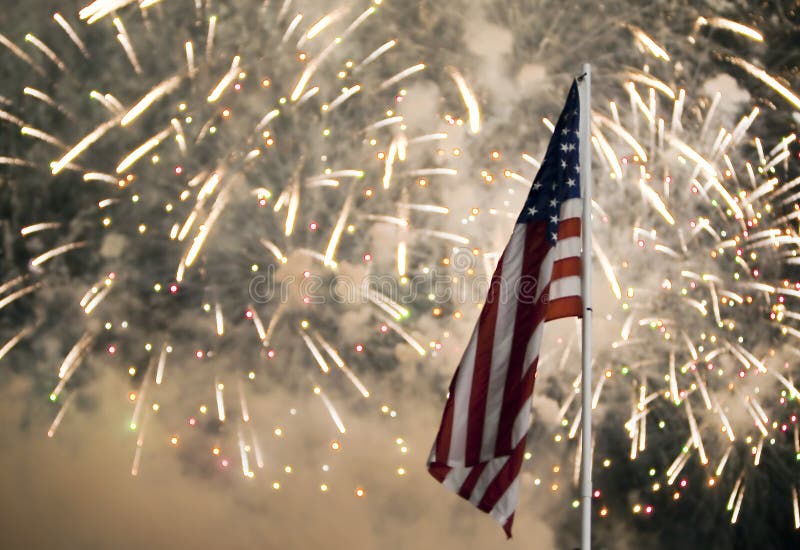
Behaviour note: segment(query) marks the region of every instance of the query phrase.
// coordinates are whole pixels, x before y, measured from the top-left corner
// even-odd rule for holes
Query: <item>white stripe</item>
[[[532,336],[527,345],[524,361],[525,368],[523,374],[523,378],[527,372],[528,368],[531,364],[539,355],[540,346],[543,335],[544,326],[545,322],[541,322],[536,328]]]
[[[581,280],[580,276],[569,276],[551,281],[550,286],[549,299],[551,302],[560,298],[575,296],[581,296]]]
[[[535,300],[538,301],[543,291],[547,288],[551,278],[554,261],[556,254],[556,248],[551,248],[547,253],[541,264],[538,279],[538,284],[536,290]]]
[[[451,433],[449,453],[447,463],[451,466],[459,465],[463,466],[465,462],[466,440],[468,421],[468,413],[471,390],[478,333],[478,324],[476,324],[468,345],[458,369],[458,377],[451,396],[454,400],[453,415],[453,425]]]
[[[442,483],[447,488],[451,491],[457,494],[473,467],[458,467],[450,470]]]
[[[565,259],[571,257],[580,257],[581,253],[581,241],[580,237],[571,237],[556,241],[556,253],[555,260]]]
[[[576,198],[572,199],[569,199],[561,203],[560,212],[560,220],[562,221],[571,218],[581,218],[582,214],[582,208],[583,202],[581,198]]]
[[[509,460],[509,456],[504,456],[489,461],[479,477],[470,495],[469,500],[473,505],[478,506],[491,482],[493,481],[496,476]]]
[[[520,441],[520,440],[526,437],[531,425],[532,419],[531,411],[532,401],[532,396],[524,401],[525,402],[515,418],[512,430],[511,443],[514,448]]]
[[[520,483],[520,478],[518,475],[509,486],[501,498],[497,502],[489,514],[502,525],[504,525],[510,516],[514,513],[518,499]]]
[[[494,335],[484,419],[480,457],[481,461],[489,460],[494,456],[495,446],[499,425],[511,349],[513,341],[518,300],[518,283],[522,272],[527,228],[526,224],[517,224],[514,229],[512,236],[503,254],[503,260],[497,317],[494,328]]]

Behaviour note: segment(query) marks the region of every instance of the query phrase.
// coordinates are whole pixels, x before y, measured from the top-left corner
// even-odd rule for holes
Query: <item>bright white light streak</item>
[[[340,212],[331,234],[328,244],[326,248],[323,262],[325,266],[331,266],[335,263],[334,258],[339,243],[354,199],[354,195],[351,191],[348,195]]]
[[[415,339],[410,335],[398,324],[391,319],[385,318],[384,321],[387,325],[399,335],[421,356],[425,356],[426,352],[423,346]]]
[[[112,284],[110,283],[105,285],[102,289],[91,298],[84,308],[85,315],[90,315],[108,294],[112,288]]]
[[[642,162],[647,162],[648,156],[645,150],[634,137],[634,136],[621,125],[608,118],[603,115],[593,112],[592,115],[592,121],[600,126],[604,126],[616,134],[631,147]]]
[[[21,135],[34,138],[50,144],[62,149],[66,149],[68,146],[53,136],[35,128],[25,126],[20,129]]]
[[[285,43],[294,32],[302,20],[304,15],[299,13],[295,15],[295,16],[287,27],[286,31],[282,37],[281,42],[282,44]]]
[[[115,170],[117,174],[121,174],[125,172],[145,155],[160,145],[163,140],[169,135],[172,130],[172,126],[166,128],[140,145],[120,161]]]
[[[215,317],[216,333],[219,337],[224,335],[224,319],[222,309],[220,303],[216,301],[215,306]]]
[[[62,157],[51,164],[51,173],[54,175],[58,174],[61,170],[74,160],[81,154],[91,145],[99,139],[120,121],[120,117],[115,117],[99,126],[83,138]]]
[[[480,108],[477,99],[464,78],[456,69],[452,68],[448,72],[457,85],[460,94],[467,110],[470,130],[472,134],[478,134],[481,128],[481,119]]]
[[[117,186],[120,184],[120,178],[112,175],[96,172],[86,172],[83,176],[83,181],[87,182],[92,181],[100,181],[111,184]]]
[[[37,232],[45,230],[61,228],[61,224],[57,222],[41,222],[24,227],[20,230],[20,234],[24,237]]]
[[[655,57],[664,61],[670,61],[670,57],[666,50],[657,43],[641,29],[632,25],[626,25],[627,27],[633,35],[637,43]]]
[[[612,291],[617,300],[620,300],[622,296],[621,289],[612,265],[607,256],[601,247],[597,242],[597,238],[593,242],[593,250],[609,283]]]
[[[0,120],[4,120],[13,124],[17,126],[21,127],[25,126],[25,122],[17,117],[3,110],[0,110]],[[25,90],[30,90],[30,88],[25,88]]]
[[[242,422],[246,423],[250,421],[249,407],[247,402],[244,384],[241,379],[237,380],[238,384],[238,389],[240,401],[240,406],[242,418]]]
[[[48,438],[52,438],[54,437],[63,418],[74,398],[75,394],[73,393],[66,399],[64,403],[59,410],[53,421],[50,426],[47,433]]]
[[[418,232],[423,234],[464,245],[469,244],[470,240],[466,237],[457,234],[435,230],[427,229],[419,229]]]
[[[342,434],[346,434],[346,429],[338,413],[334,407],[332,403],[324,393],[320,390],[318,390],[318,394],[322,399],[327,410],[338,430]]]
[[[53,14],[53,18],[65,32],[73,43],[76,45],[84,57],[88,59],[90,55],[84,43],[66,20],[60,13],[57,12]]]
[[[710,17],[708,18],[700,16],[696,21],[695,26],[695,30],[702,26],[708,25],[717,28],[729,30],[735,33],[739,34],[757,42],[763,42],[764,38],[762,34],[756,30],[743,24],[721,17]]]
[[[800,110],[800,98],[793,91],[782,84],[777,80],[762,69],[738,57],[725,57],[728,61],[740,67],[765,84],[770,87],[787,100],[796,109]]]
[[[739,513],[740,511],[741,505],[745,491],[745,487],[743,485],[739,492],[737,500],[733,510],[732,518],[731,519],[731,523],[734,524],[737,522]]]
[[[329,373],[330,369],[325,359],[315,344],[305,332],[301,331],[299,333],[318,365],[321,371],[325,374]]]
[[[127,126],[148,109],[153,103],[174,91],[180,84],[182,77],[179,75],[175,75],[161,82],[149,91],[135,104],[131,107],[122,118],[120,122],[121,127]]]
[[[424,63],[420,63],[403,70],[391,77],[383,81],[379,86],[379,90],[383,90],[412,75],[425,69],[426,67]]]
[[[223,393],[224,389],[224,385],[217,379],[215,377],[215,394],[218,414],[218,418],[220,422],[225,422],[226,418]]]
[[[389,117],[376,122],[369,125],[362,130],[366,131],[373,130],[403,122],[404,118],[399,115]]]
[[[193,42],[187,41],[184,46],[187,64],[187,73],[191,76],[195,73],[196,69],[195,63],[195,59]]]
[[[79,18],[82,20],[87,20],[88,25],[94,23],[103,17],[138,0],[95,0],[79,11]]]
[[[46,74],[43,68],[32,60],[27,54],[2,34],[0,34],[0,43],[12,52],[13,54],[32,68],[41,76],[45,76]]]
[[[359,65],[355,67],[354,72],[356,72],[365,67],[371,63],[376,59],[392,48],[397,44],[397,40],[391,40],[381,45],[379,48],[378,48],[369,54]]]
[[[238,446],[240,451],[240,455],[242,467],[242,473],[245,478],[252,478],[254,473],[250,470],[249,459],[247,451],[247,447],[240,427],[237,433],[238,442]]]
[[[268,124],[280,114],[280,109],[273,109],[266,114],[259,122],[256,127],[256,132],[262,131]]]
[[[715,471],[715,476],[719,477],[723,472],[729,457],[734,446],[729,446],[723,455],[723,456]]]
[[[30,43],[39,50],[63,72],[66,72],[66,66],[60,58],[56,55],[54,51],[41,41],[35,35],[28,33],[25,37],[25,41]]]
[[[111,113],[115,115],[123,115],[125,111],[124,107],[123,109],[118,109],[116,104],[108,100],[107,96],[95,90],[92,90],[89,95],[90,98],[98,102]]]
[[[239,72],[239,65],[241,58],[237,55],[232,58],[231,66],[228,71],[220,80],[215,87],[210,93],[207,98],[207,103],[213,103],[220,99],[222,95],[230,86],[230,85],[237,76]]]
[[[206,42],[206,46],[205,53],[206,59],[210,59],[212,54],[214,42],[216,23],[217,25],[217,16],[212,14],[209,19]]]
[[[140,419],[145,406],[146,398],[145,400],[148,391],[151,379],[150,376],[150,368],[153,362],[149,363],[143,376],[139,391],[136,397],[136,400],[130,424],[130,429],[133,431],[140,427]]]
[[[161,385],[163,381],[164,374],[166,365],[166,360],[167,354],[171,348],[168,344],[164,343],[162,345],[158,360],[157,365],[155,380],[157,385]]]
[[[348,378],[364,398],[368,398],[370,394],[366,387],[347,365],[335,349],[318,333],[314,332],[313,334],[321,346],[331,358],[337,366]]]
[[[137,57],[129,36],[120,18],[114,16],[113,23],[118,31],[117,39],[120,43],[137,75],[142,75],[142,69]]]
[[[288,260],[278,246],[273,242],[265,239],[261,239],[260,242],[266,249],[272,253],[279,262],[284,263]]]
[[[32,333],[34,329],[27,327],[19,331],[0,348],[0,361],[4,358],[6,354],[14,348],[18,342]]]
[[[52,249],[32,259],[30,263],[31,267],[37,267],[58,256],[73,250],[85,247],[88,244],[84,241],[65,244]],[[1,305],[0,309],[2,309]]]
[[[343,103],[348,99],[356,94],[362,90],[361,85],[357,84],[342,92],[338,97],[333,100],[330,104],[322,106],[322,110],[326,112],[330,112]]]

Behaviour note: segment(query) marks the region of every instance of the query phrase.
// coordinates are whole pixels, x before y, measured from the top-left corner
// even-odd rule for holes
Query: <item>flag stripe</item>
[[[514,343],[512,334],[505,328],[514,322],[518,312],[519,295],[527,281],[520,280],[525,271],[523,261],[527,237],[526,226],[517,224],[504,254],[505,259],[503,283],[506,290],[495,327],[495,347],[492,353],[491,374],[488,386],[486,408],[483,415],[484,426],[480,460],[487,460],[493,456],[497,432],[492,428],[497,422],[510,354]]]
[[[582,317],[583,307],[581,296],[569,296],[550,301],[548,305],[548,313],[545,321],[549,321],[571,316]]]
[[[451,393],[454,402],[453,421],[449,451],[446,460],[464,464],[465,459],[466,443],[466,433],[468,418],[467,410],[469,401],[470,389],[472,385],[474,360],[476,351],[479,326],[477,324],[458,370],[459,374],[458,381]]]
[[[554,262],[553,271],[552,270],[551,280],[554,280],[571,276],[580,276],[581,272],[581,262],[579,257],[568,257]]]
[[[468,411],[464,411],[468,417],[468,430],[466,436],[466,463],[470,465],[477,464],[480,460],[483,437],[483,427],[490,381],[495,332],[499,310],[504,307],[503,288],[504,283],[503,279],[505,270],[504,263],[510,259],[514,262],[515,256],[508,256],[504,253],[502,260],[493,276],[485,305],[481,312],[478,324],[479,329],[477,347],[477,352],[474,359],[472,384]]]
[[[580,237],[581,233],[581,223],[579,218],[568,218],[560,221],[558,225],[558,239],[565,239],[571,237]]]

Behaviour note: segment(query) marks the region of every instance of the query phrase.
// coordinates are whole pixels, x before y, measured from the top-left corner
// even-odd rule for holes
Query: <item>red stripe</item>
[[[488,513],[490,512],[512,484],[519,474],[524,456],[526,440],[524,437],[515,448],[504,465],[489,484],[481,500],[477,506],[480,510]],[[506,533],[510,538],[510,525]]]
[[[553,267],[551,278],[551,282],[558,279],[571,276],[581,276],[581,258],[579,257],[573,256],[555,261]]]
[[[553,300],[548,304],[546,321],[549,321],[571,316],[582,317],[583,307],[581,296],[568,296]]]
[[[572,237],[580,237],[581,233],[581,222],[580,218],[567,218],[569,219],[560,220],[558,227],[558,239],[560,240]]]
[[[507,537],[507,539],[511,539],[512,537],[512,529],[514,518],[514,513],[512,513],[508,518],[506,522],[503,526],[504,531]]]
[[[489,462],[483,462],[471,468],[469,473],[460,488],[458,493],[463,499],[469,500],[474,489],[481,475]]]
[[[478,334],[468,413],[468,421],[466,439],[465,466],[474,466],[480,462],[480,453],[482,445],[484,421],[491,368],[495,329],[498,312],[503,297],[501,292],[504,252],[493,275],[485,304],[478,321]]]
[[[447,401],[444,409],[439,431],[435,442],[436,450],[436,462],[446,465],[449,459],[449,454],[453,427],[454,411],[454,399],[456,382],[458,378],[460,367],[456,371],[456,372],[451,382]]]
[[[528,380],[521,380],[526,367],[524,363],[527,346],[533,332],[543,320],[547,308],[543,299],[548,294],[545,287],[534,304],[530,304],[530,292],[527,300],[522,300],[517,306],[515,323],[513,327],[514,334],[509,358],[495,449],[496,455],[507,455],[516,442],[512,441],[513,424],[520,406],[522,405],[520,391],[525,389]],[[546,228],[545,224],[529,224],[526,233],[526,240],[522,268],[522,277],[538,276],[542,262],[552,247],[546,236]],[[543,280],[537,283],[543,285]]]
[[[440,463],[432,463],[428,465],[428,471],[439,483],[443,483],[446,477],[453,468]]]

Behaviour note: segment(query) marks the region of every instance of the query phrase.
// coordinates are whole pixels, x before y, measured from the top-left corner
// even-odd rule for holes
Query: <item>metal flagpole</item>
[[[582,77],[579,78],[579,96],[580,106],[579,147],[580,181],[582,196],[582,289],[583,308],[582,325],[582,379],[581,383],[582,405],[581,472],[581,550],[590,550],[591,546],[592,451],[591,419],[592,415],[591,336],[592,303],[591,298],[591,267],[592,249],[591,216],[592,177],[591,172],[591,64],[584,64]]]

